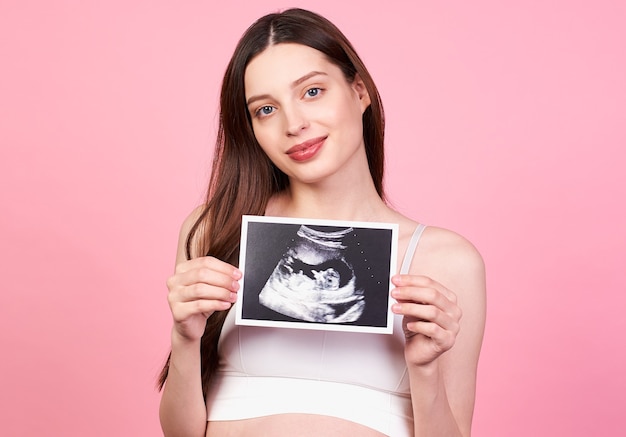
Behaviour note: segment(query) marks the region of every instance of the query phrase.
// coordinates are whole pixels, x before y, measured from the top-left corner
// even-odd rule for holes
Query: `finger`
[[[199,257],[180,263],[176,266],[176,273],[180,273],[192,270],[205,268],[231,276],[236,280],[240,279],[242,275],[240,270],[230,264],[210,256]]]
[[[417,321],[413,322],[406,323],[406,329],[408,330],[407,337],[419,334],[429,338],[436,344],[439,349],[439,352],[444,352],[452,347],[456,340],[456,333],[444,329],[436,324],[423,321]]]
[[[194,314],[207,312],[211,313],[214,311],[228,309],[231,305],[237,301],[237,294],[222,288],[214,287],[204,284],[196,284],[186,287],[179,287],[175,289],[168,294],[168,302],[175,319],[179,321]]]
[[[232,303],[218,300],[206,300],[202,299],[193,301],[181,303],[179,302],[172,306],[172,315],[175,322],[182,322],[197,314],[204,314],[208,316],[217,311],[222,311],[226,310],[232,306]]]
[[[457,333],[459,329],[459,319],[453,315],[446,312],[433,305],[425,305],[410,303],[397,303],[392,306],[393,313],[403,315],[417,321],[425,321],[437,325],[446,330]]]
[[[460,318],[460,309],[455,302],[449,300],[446,295],[445,295],[438,290],[433,288],[405,287],[399,287],[392,290],[392,297],[396,299],[399,303],[417,304],[424,305],[430,305],[435,307],[456,317],[458,315]]]
[[[178,302],[189,302],[197,300],[215,300],[235,303],[237,299],[237,293],[228,289],[202,283],[196,283],[191,285],[178,287],[171,291],[168,296],[171,303]]]
[[[220,271],[213,270],[206,267],[199,267],[194,269],[177,273],[170,277],[167,282],[168,288],[171,290],[179,286],[189,286],[201,283],[213,286],[227,289],[231,291],[236,292],[239,288],[239,282],[231,276]]]
[[[410,275],[406,274],[404,275],[396,275],[392,277],[392,283],[398,287],[407,287],[430,288],[437,290],[445,296],[451,301],[457,303],[457,298],[456,294],[438,282],[429,277],[421,275]]]

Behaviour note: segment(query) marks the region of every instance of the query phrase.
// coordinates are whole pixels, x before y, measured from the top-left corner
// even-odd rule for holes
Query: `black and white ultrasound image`
[[[359,228],[283,223],[249,222],[247,230],[247,241],[242,309],[242,318],[259,320],[383,327],[387,326],[392,233],[390,229]]]

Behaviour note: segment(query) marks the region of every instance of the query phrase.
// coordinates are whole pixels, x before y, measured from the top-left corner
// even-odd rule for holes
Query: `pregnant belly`
[[[249,419],[229,421],[214,421],[208,422],[206,437],[228,437],[232,436],[245,437],[317,437],[321,436],[332,437],[358,436],[363,437],[385,437],[385,435],[368,427],[349,421],[333,417],[308,414],[281,414]]]

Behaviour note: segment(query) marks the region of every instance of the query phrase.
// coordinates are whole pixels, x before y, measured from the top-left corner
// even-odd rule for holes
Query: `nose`
[[[310,125],[304,113],[300,109],[296,107],[292,107],[287,110],[284,110],[286,126],[286,132],[288,136],[294,136],[298,135],[305,129]]]

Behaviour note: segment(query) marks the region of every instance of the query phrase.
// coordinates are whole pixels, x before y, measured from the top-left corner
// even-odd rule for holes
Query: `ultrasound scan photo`
[[[240,256],[240,268],[244,272],[243,285],[237,305],[237,324],[309,329],[341,330],[389,333],[392,328],[389,293],[391,276],[395,269],[395,254],[397,243],[397,226],[390,224],[244,216]]]

